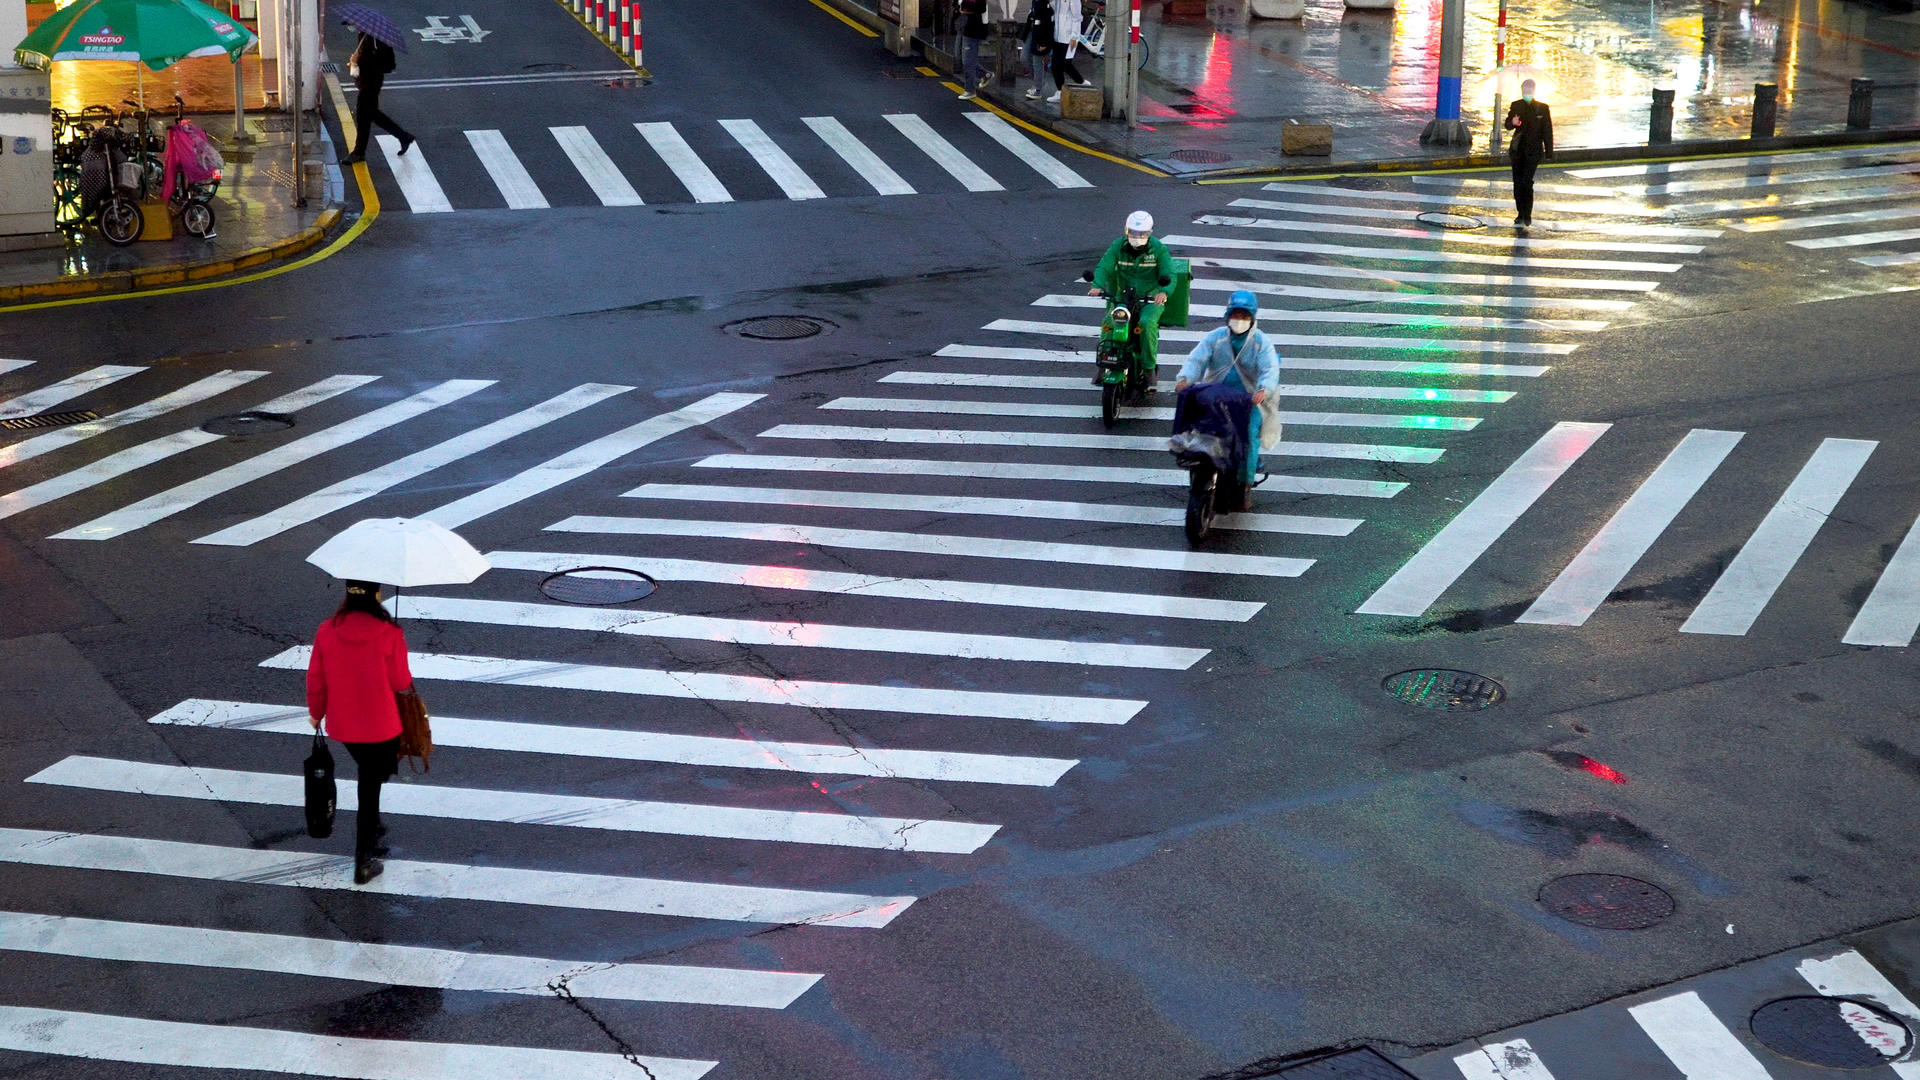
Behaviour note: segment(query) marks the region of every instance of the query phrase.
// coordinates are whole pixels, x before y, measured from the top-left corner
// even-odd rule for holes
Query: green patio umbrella
[[[225,54],[237,63],[240,54],[255,43],[258,37],[231,16],[196,0],[80,0],[48,17],[15,47],[15,60],[19,65],[45,70],[52,62],[75,60],[114,60],[137,62],[157,72],[187,58]]]

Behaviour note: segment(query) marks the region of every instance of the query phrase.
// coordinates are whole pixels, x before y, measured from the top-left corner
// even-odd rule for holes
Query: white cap
[[[1128,233],[1151,233],[1154,224],[1151,214],[1144,210],[1136,210],[1130,214],[1126,220],[1125,229]]]

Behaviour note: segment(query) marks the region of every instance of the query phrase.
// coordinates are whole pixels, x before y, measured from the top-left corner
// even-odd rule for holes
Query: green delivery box
[[[1193,277],[1189,260],[1175,258],[1171,262],[1173,285],[1169,290],[1169,298],[1160,320],[1162,326],[1184,327],[1188,324],[1190,291]]]

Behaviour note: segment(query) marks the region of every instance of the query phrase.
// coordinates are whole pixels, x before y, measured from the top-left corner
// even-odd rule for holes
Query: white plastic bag
[[[1281,440],[1282,425],[1279,418],[1275,395],[1270,394],[1258,407],[1262,418],[1260,441],[1260,449],[1264,452],[1269,452],[1275,449]]]

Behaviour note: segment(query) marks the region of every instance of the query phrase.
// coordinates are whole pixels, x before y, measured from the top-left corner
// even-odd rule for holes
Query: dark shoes
[[[354,884],[359,885],[364,885],[380,875],[384,869],[383,864],[378,858],[365,858],[357,860],[354,873]]]
[[[349,166],[365,161],[364,154],[348,154],[340,159],[339,163],[343,166]]]
[[[398,156],[404,156],[416,140],[412,135],[402,136],[399,145]]]

